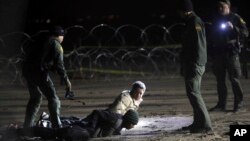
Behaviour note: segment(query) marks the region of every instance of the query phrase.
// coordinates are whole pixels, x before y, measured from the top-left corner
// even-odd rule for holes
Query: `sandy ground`
[[[147,86],[147,90],[142,104],[139,110],[140,116],[140,120],[138,124],[134,129],[128,130],[123,130],[121,136],[116,136],[92,139],[94,141],[104,140],[107,141],[111,140],[113,141],[120,140],[125,141],[129,140],[154,141],[196,141],[200,140],[209,141],[225,141],[229,140],[229,136],[225,133],[229,132],[229,125],[236,124],[250,124],[250,114],[248,111],[250,107],[249,100],[250,87],[249,86],[250,79],[241,79],[242,86],[244,91],[244,96],[245,106],[243,111],[238,113],[234,113],[230,111],[233,107],[233,95],[228,81],[228,86],[229,94],[228,99],[227,112],[210,112],[210,114],[213,126],[213,132],[205,134],[190,134],[192,133],[178,130],[182,127],[191,124],[192,120],[192,109],[185,93],[183,78],[177,76],[170,77],[122,77],[104,79],[78,80],[72,80],[73,88],[76,96],[74,100],[68,100],[64,99],[64,87],[60,86],[58,82],[55,83],[61,102],[61,115],[66,116],[72,116],[83,117],[90,113],[94,109],[105,109],[121,91],[125,89],[129,89],[132,82],[136,80],[143,80]],[[0,126],[5,126],[11,123],[16,123],[21,126],[24,118],[25,108],[29,95],[26,87],[20,86],[6,86],[2,85],[0,88]],[[205,74],[202,83],[202,94],[208,108],[212,107],[217,103],[216,85],[215,78],[210,74]],[[43,111],[48,112],[46,99],[44,99],[39,114]]]

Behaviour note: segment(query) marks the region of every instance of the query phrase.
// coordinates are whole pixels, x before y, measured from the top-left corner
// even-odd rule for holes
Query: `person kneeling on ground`
[[[135,81],[132,85],[131,90],[126,90],[122,91],[122,93],[116,97],[113,103],[109,105],[108,110],[124,115],[129,109],[138,110],[139,106],[143,100],[142,98],[146,90],[146,88],[145,84],[141,81]]]

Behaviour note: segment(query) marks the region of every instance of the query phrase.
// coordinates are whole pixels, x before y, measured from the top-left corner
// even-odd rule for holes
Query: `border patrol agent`
[[[45,42],[41,43],[40,45],[36,44],[38,46],[32,46],[27,55],[23,64],[23,75],[27,81],[27,83],[30,95],[29,101],[27,105],[26,110],[24,125],[25,128],[32,127],[34,123],[36,116],[42,102],[42,94],[47,98],[48,102],[48,107],[50,114],[50,119],[52,123],[52,127],[57,128],[61,127],[61,122],[59,117],[60,105],[60,101],[56,93],[55,87],[49,75],[49,71],[53,70],[55,69],[65,82],[67,91],[71,91],[71,84],[66,73],[63,60],[63,49],[61,43],[64,37],[64,31],[62,27],[58,26],[54,26],[50,31],[50,35]]]
[[[226,107],[227,93],[226,78],[226,74],[228,71],[229,79],[231,82],[232,88],[234,95],[234,107],[233,111],[238,112],[243,105],[243,93],[240,82],[241,71],[241,67],[240,63],[239,56],[241,49],[241,44],[240,40],[247,37],[249,33],[244,20],[237,14],[230,11],[230,6],[231,4],[229,0],[218,0],[219,15],[218,16],[213,23],[213,27],[212,36],[213,40],[212,47],[213,71],[216,77],[217,83],[218,102],[216,106],[210,109],[210,111],[225,111]]]
[[[181,61],[181,73],[184,77],[186,89],[186,92],[193,109],[193,123],[190,125],[181,129],[185,130],[189,130],[193,133],[203,132],[207,132],[212,130],[210,117],[200,91],[201,80],[203,75],[205,71],[205,67],[207,60],[207,53],[206,40],[205,29],[203,21],[194,13],[193,8],[192,2],[189,0],[180,0],[178,4],[178,11],[182,19],[185,20],[185,27],[182,39],[182,50],[180,55]]]

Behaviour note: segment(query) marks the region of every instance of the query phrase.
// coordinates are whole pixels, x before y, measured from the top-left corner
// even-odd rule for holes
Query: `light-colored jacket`
[[[114,111],[112,112],[118,113],[123,115],[130,109],[135,110],[137,111],[139,107],[138,101],[137,103],[132,97],[131,98],[130,92],[129,90],[125,90],[118,96],[117,96],[113,103],[109,106],[109,110]]]

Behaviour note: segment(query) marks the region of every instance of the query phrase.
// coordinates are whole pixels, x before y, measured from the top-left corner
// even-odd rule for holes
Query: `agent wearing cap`
[[[179,0],[178,7],[178,11],[180,15],[185,22],[185,28],[183,33],[182,42],[182,50],[180,55],[181,59],[181,66],[182,74],[184,77],[186,88],[186,92],[193,109],[193,123],[187,127],[183,127],[183,130],[189,130],[193,133],[210,131],[212,129],[210,117],[200,91],[201,80],[203,75],[205,71],[205,67],[207,60],[207,51],[206,40],[205,29],[203,21],[197,16],[193,10],[193,6],[191,0]]]
[[[63,49],[61,45],[64,37],[64,32],[63,28],[59,26],[56,26],[50,29],[50,36],[45,40],[41,41],[45,41],[32,47],[26,56],[23,66],[23,75],[27,81],[27,83],[30,95],[29,101],[27,105],[24,124],[24,127],[32,127],[34,123],[36,116],[42,102],[42,94],[46,97],[48,101],[48,107],[50,114],[50,119],[52,123],[52,127],[57,128],[61,126],[61,122],[59,118],[60,105],[60,101],[56,93],[55,87],[49,75],[49,71],[57,70],[58,74],[62,77],[66,85],[66,89],[70,91],[71,89],[71,84],[66,73],[63,60]]]
[[[217,83],[218,102],[216,106],[210,109],[210,111],[225,111],[226,109],[227,91],[226,80],[226,76],[227,72],[231,83],[234,96],[234,112],[237,112],[242,107],[243,101],[243,93],[240,82],[241,70],[241,66],[240,62],[239,55],[241,51],[241,39],[247,38],[249,33],[244,20],[237,14],[230,11],[231,4],[229,0],[218,0],[218,14],[215,19],[212,26],[212,44],[211,48],[212,52],[213,67],[213,71],[216,77]]]
[[[146,88],[145,84],[141,81],[135,81],[132,85],[132,86],[131,90],[126,90],[122,91],[122,93],[118,96],[116,98],[112,104],[110,105],[108,109],[116,113],[118,113],[124,115],[129,109],[138,110],[140,104],[143,100],[142,98],[146,90]]]

